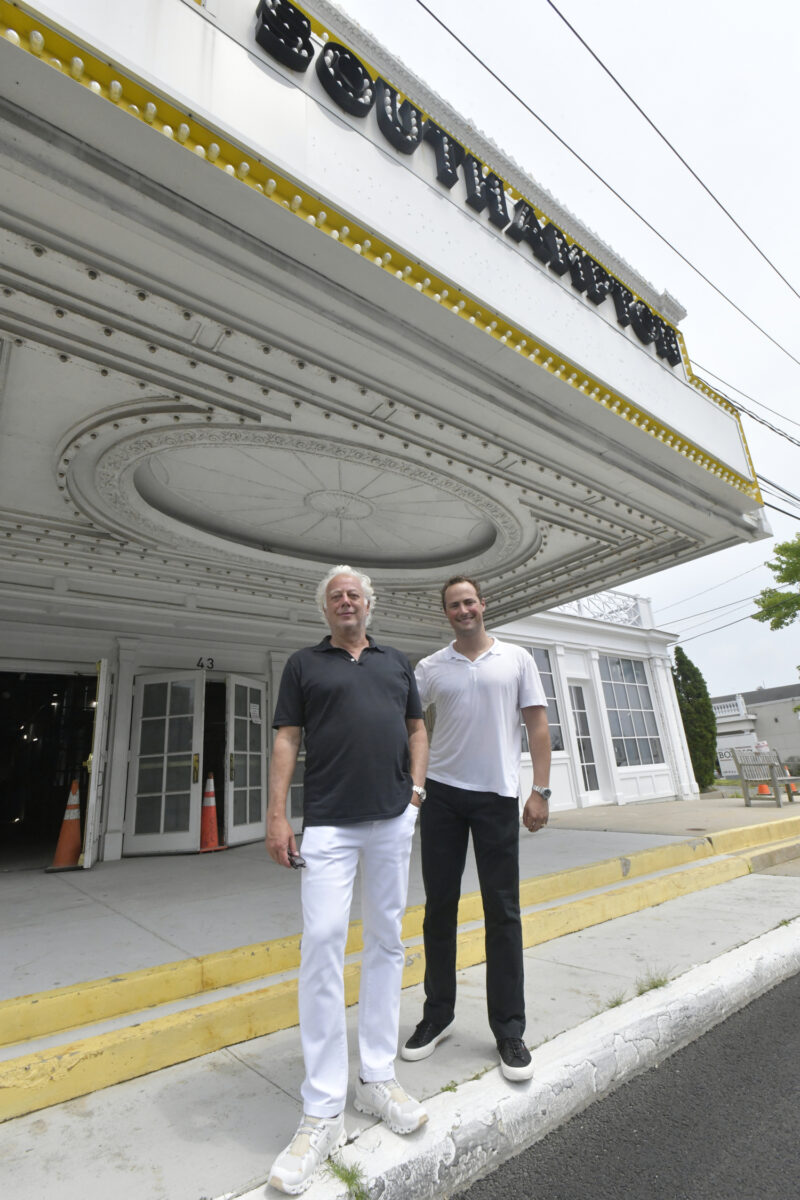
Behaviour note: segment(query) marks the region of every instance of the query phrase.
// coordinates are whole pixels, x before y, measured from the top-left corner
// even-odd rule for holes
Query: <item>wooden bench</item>
[[[733,748],[731,752],[743,789],[745,805],[751,807],[753,799],[765,799],[782,807],[782,790],[784,790],[789,801],[794,802],[798,796],[791,786],[800,784],[800,776],[790,776],[779,758],[777,751],[760,752]],[[758,785],[767,785],[770,789],[770,794],[758,793]]]

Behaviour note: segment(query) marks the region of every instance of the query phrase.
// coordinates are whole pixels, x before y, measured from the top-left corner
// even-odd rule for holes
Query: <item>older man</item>
[[[523,1040],[525,1021],[523,954],[519,898],[519,774],[522,721],[526,725],[533,763],[533,787],[525,802],[521,821],[530,832],[540,830],[548,820],[550,745],[546,699],[533,658],[525,649],[489,636],[484,625],[485,602],[477,582],[462,575],[450,578],[441,591],[442,608],[455,634],[454,642],[419,662],[415,673],[424,707],[434,703],[436,714],[428,771],[427,794],[421,817],[422,869],[427,902],[423,927],[426,963],[424,1017],[401,1050],[402,1058],[413,1061],[429,1056],[453,1028],[456,993],[457,912],[468,841],[472,835],[485,919],[487,1005],[490,1027],[496,1040],[503,1074],[510,1080],[524,1080],[532,1075],[531,1055]]]
[[[271,1186],[294,1195],[306,1189],[319,1165],[346,1140],[343,1117],[348,1079],[348,1056],[344,1005],[343,959],[356,869],[361,868],[363,941],[358,1021],[360,1071],[355,1086],[355,1108],[380,1117],[395,1133],[410,1133],[428,1120],[424,1108],[401,1088],[394,1077],[404,952],[400,924],[406,906],[409,856],[427,764],[427,738],[414,676],[407,658],[390,647],[378,644],[365,632],[375,604],[369,577],[343,564],[331,569],[318,587],[317,600],[331,631],[321,642],[291,655],[283,672],[273,722],[276,732],[271,763],[266,845],[271,857],[282,866],[302,866],[303,929],[299,983],[300,1030],[306,1073],[302,1087],[303,1119],[292,1141],[274,1162],[269,1179]],[[306,749],[302,859],[286,814],[286,800],[303,734]]]

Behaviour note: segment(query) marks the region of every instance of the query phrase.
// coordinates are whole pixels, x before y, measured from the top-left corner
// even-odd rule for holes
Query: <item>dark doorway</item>
[[[25,673],[0,673],[0,871],[42,869],[51,864],[73,778],[79,781],[82,829],[88,792],[88,774],[85,764],[92,747],[97,682],[96,676]]]
[[[208,681],[205,685],[205,705],[204,720],[202,778],[204,789],[209,776],[213,774],[216,804],[218,839],[221,846],[224,841],[225,766],[226,740],[226,684],[222,681]]]

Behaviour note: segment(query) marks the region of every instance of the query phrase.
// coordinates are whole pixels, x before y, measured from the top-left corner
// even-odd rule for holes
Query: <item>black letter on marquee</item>
[[[379,77],[376,81],[377,101],[376,114],[379,128],[391,145],[400,152],[407,155],[412,155],[421,143],[424,120],[422,113],[406,99],[398,106],[398,92]]]
[[[545,263],[550,259],[551,251],[546,244],[543,234],[543,229],[532,208],[525,201],[521,200],[515,204],[515,215],[505,234],[518,243],[525,241],[529,243],[536,258]]]
[[[316,71],[319,79],[326,92],[343,110],[356,117],[366,117],[375,102],[375,86],[371,77],[359,59],[348,49],[339,43],[328,42],[317,58]]]
[[[658,331],[656,337],[656,352],[659,357],[666,360],[672,367],[681,362],[682,357],[678,340],[675,330],[662,319],[656,315],[655,319],[658,326]]]
[[[618,323],[623,327],[630,325],[631,319],[630,307],[634,302],[634,294],[617,279],[612,279],[611,284],[611,293],[615,308]]]
[[[430,120],[425,123],[423,135],[424,139],[432,144],[435,150],[437,169],[437,179],[445,185],[448,189],[453,187],[457,180],[457,168],[463,160],[465,155],[464,148],[437,125]]]
[[[586,290],[587,296],[593,304],[598,305],[604,301],[612,288],[612,278],[598,262],[591,257],[587,255],[584,270],[587,285]]]
[[[506,228],[510,220],[507,209],[504,186],[496,174],[490,172],[484,181],[482,170],[483,164],[471,154],[466,156],[464,163],[464,171],[467,193],[466,203],[477,212],[482,212],[489,204],[489,221],[501,230]]]
[[[637,338],[645,345],[651,344],[656,338],[659,331],[657,327],[655,315],[642,301],[635,301],[630,307],[631,322]]]
[[[313,58],[313,46],[310,39],[310,22],[297,8],[286,0],[260,0],[257,10],[257,21],[255,37],[259,45],[280,62],[291,69],[300,72],[305,72]]]
[[[556,275],[562,275],[569,269],[573,274],[573,286],[577,287],[573,265],[572,252],[562,231],[549,221],[543,228],[532,209],[526,202],[521,200],[515,206],[515,216],[505,234],[517,242],[527,241],[531,246],[535,257],[550,268]],[[585,290],[586,282],[578,289]]]

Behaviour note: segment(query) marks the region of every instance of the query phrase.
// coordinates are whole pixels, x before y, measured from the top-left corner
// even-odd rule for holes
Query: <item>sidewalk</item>
[[[398,1077],[429,1108],[430,1122],[420,1133],[400,1139],[347,1106],[347,1129],[360,1137],[343,1151],[344,1160],[361,1164],[376,1196],[404,1197],[450,1196],[509,1154],[520,1150],[634,1072],[653,1064],[800,967],[800,876],[791,862],[545,942],[526,951],[528,1022],[526,1041],[534,1048],[535,1080],[513,1086],[502,1078],[486,1021],[482,965],[460,971],[457,1028],[429,1060],[409,1064],[398,1060]],[[299,1118],[302,1068],[297,1030],[290,1027],[8,1122],[0,1126],[0,1185],[8,1198],[75,1200],[114,1194],[116,1200],[169,1200],[278,1195],[262,1185],[273,1157],[289,1139]],[[120,970],[232,945],[297,930],[294,875],[269,869],[255,847],[201,859],[132,861],[45,880],[71,881],[57,895],[77,897],[60,931],[76,924],[87,942],[75,966],[64,952],[54,968],[38,944],[53,910],[41,877],[0,881],[4,912],[8,901],[27,909],[27,934],[11,938],[5,921],[1,948],[5,996],[11,995],[10,965],[42,987]],[[555,814],[546,833],[522,839],[524,877],[683,841],[700,832],[796,817],[798,805],[745,808],[742,801],[707,797],[702,800]],[[401,1038],[407,1036],[422,1012],[421,985],[402,993]],[[323,1178],[309,1190],[309,1200],[346,1195],[341,1183]],[[174,894],[167,886],[170,862],[180,878]],[[422,898],[414,867],[410,904]],[[209,858],[235,865],[208,871]],[[347,1015],[354,1047],[355,1007]],[[638,997],[640,987],[670,980]],[[106,941],[106,935],[125,930],[122,940]],[[88,975],[79,969],[91,962],[99,967]],[[179,894],[193,880],[190,896]]]

